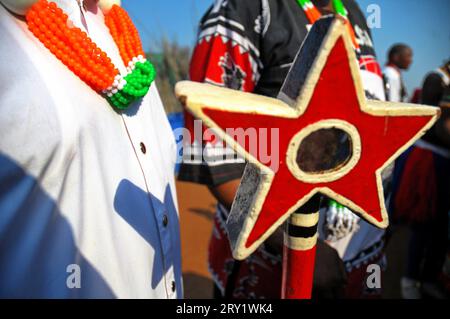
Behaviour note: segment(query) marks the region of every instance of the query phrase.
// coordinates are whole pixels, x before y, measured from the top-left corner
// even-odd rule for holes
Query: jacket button
[[[142,142],[141,141],[140,146],[141,151],[143,154],[147,154],[145,153],[147,152],[145,144]]]
[[[169,220],[168,221],[168,217],[169,216],[165,215],[163,217],[163,226],[166,227],[167,227]]]

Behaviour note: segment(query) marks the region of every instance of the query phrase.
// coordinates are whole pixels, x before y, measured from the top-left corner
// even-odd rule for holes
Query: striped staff
[[[299,210],[292,214],[285,225],[284,236],[283,268],[282,291],[282,299],[310,299],[312,292],[316,247],[318,236],[318,230],[320,197],[316,195]]]

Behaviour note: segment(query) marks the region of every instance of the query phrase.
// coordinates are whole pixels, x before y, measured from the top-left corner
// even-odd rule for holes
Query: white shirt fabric
[[[346,265],[348,271],[366,262],[366,260],[370,259],[375,255],[379,254],[383,247],[382,243],[379,248],[374,250],[369,254],[365,254],[360,257],[361,253],[373,247],[381,242],[386,231],[376,227],[361,219],[358,222],[358,229],[350,233],[346,236],[340,239],[333,241],[327,243],[337,251],[339,255]],[[325,209],[320,211],[319,218],[319,238],[326,240],[327,236],[324,232],[326,213]],[[349,210],[348,213],[353,214]]]
[[[28,31],[25,22],[10,13],[0,4],[0,288],[0,297],[51,298],[182,298],[182,288],[178,215],[174,177],[176,154],[175,141],[155,85],[143,99],[135,103],[124,113],[115,112],[105,99],[91,89],[58,60]],[[116,66],[124,69],[116,46],[103,22],[103,16],[99,9],[84,13],[88,34],[112,59]],[[74,0],[57,1],[76,25],[83,28],[80,9]],[[163,224],[167,215],[168,225]]]
[[[401,73],[395,68],[391,66],[387,66],[384,70],[383,73],[389,86],[389,90],[388,91],[389,93],[387,97],[388,101],[395,102],[404,102],[402,96],[402,82]]]
[[[384,83],[382,79],[379,75],[369,71],[362,69],[360,69],[360,74],[362,81],[363,86],[365,91],[369,93],[373,96],[373,98],[381,101],[385,101],[386,100],[385,89]]]

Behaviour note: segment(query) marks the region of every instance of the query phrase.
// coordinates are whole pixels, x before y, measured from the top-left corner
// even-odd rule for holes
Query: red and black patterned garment
[[[193,54],[190,69],[191,80],[259,94],[271,97],[276,97],[310,27],[308,19],[296,0],[217,0],[201,20],[198,37],[198,42]],[[225,224],[228,213],[227,209],[219,204],[209,250],[209,267],[216,284],[223,294],[231,289],[227,297],[240,298],[279,298],[281,289],[281,256],[276,252],[271,252],[263,246],[249,258],[241,263],[233,260],[225,229]],[[213,138],[202,140],[202,125],[195,124],[191,114],[185,113],[186,127],[190,130],[192,138],[184,143],[184,162],[180,169],[179,179],[208,185],[213,187],[241,177],[245,166],[245,161],[237,156],[229,156],[234,153]],[[384,100],[384,90],[380,66],[376,61],[372,40],[364,15],[353,0],[343,0],[361,48],[358,58],[367,96],[376,99]],[[352,257],[362,252],[358,250]]]

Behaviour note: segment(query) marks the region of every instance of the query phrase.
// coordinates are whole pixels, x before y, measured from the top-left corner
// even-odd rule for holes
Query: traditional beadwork
[[[348,18],[348,13],[343,4],[341,0],[332,0],[334,11],[339,15],[344,18],[345,22],[350,34],[353,45],[356,51],[360,51],[360,46],[358,42],[353,28]],[[310,23],[313,24],[319,19],[320,19],[322,15],[320,12],[310,0],[296,0],[305,13]]]
[[[125,10],[115,4],[105,16],[105,22],[113,38],[117,45],[122,59],[127,69],[126,74],[120,74],[119,70],[115,67],[111,60],[89,37],[81,28],[72,27],[67,15],[53,2],[45,0],[40,0],[32,6],[26,15],[29,30],[42,42],[44,46],[82,80],[94,90],[104,95],[112,106],[120,110],[128,108],[132,102],[146,95],[156,75],[155,67],[146,59],[138,33],[134,25]]]

